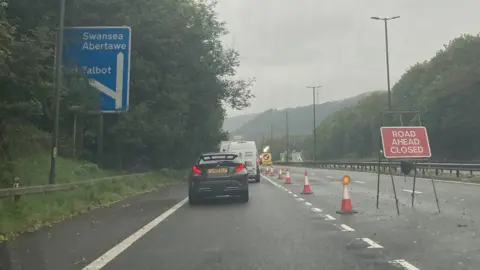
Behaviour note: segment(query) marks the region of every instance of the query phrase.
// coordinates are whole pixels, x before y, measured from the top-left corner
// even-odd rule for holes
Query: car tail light
[[[201,168],[198,168],[195,164],[192,168],[192,172],[195,174],[201,174],[202,173],[200,169]]]
[[[245,165],[244,164],[240,164],[236,167],[235,172],[238,172],[244,169],[245,167]]]

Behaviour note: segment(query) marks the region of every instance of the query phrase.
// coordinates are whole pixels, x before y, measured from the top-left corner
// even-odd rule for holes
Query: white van
[[[258,162],[258,154],[256,145],[254,141],[234,141],[230,143],[227,152],[236,153],[245,161],[248,161],[247,168],[249,175],[249,179],[255,179],[255,182],[260,182],[260,170]]]

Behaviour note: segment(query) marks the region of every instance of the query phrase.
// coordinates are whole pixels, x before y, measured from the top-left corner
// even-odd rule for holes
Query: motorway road
[[[264,176],[261,182],[250,185],[251,201],[245,204],[231,200],[212,201],[198,206],[189,206],[186,202],[186,186],[173,187],[126,200],[104,209],[99,209],[34,233],[26,234],[7,244],[0,245],[0,269],[45,270],[93,269],[118,270],[167,269],[171,270],[246,269],[250,270],[309,269],[376,269],[380,270],[401,269],[433,269],[438,270],[469,269],[476,270],[480,264],[480,240],[479,236],[480,212],[473,206],[480,206],[479,186],[436,182],[442,211],[438,215],[430,182],[420,179],[417,184],[417,201],[414,211],[410,205],[411,178],[405,183],[403,177],[396,177],[401,215],[397,217],[389,176],[382,176],[380,209],[375,209],[376,174],[349,172],[353,182],[349,185],[354,209],[360,213],[350,216],[342,216],[335,213],[340,207],[342,189],[340,177],[347,172],[309,169],[309,178],[314,195],[301,195],[304,168],[291,168],[292,185],[285,185],[276,177]]]

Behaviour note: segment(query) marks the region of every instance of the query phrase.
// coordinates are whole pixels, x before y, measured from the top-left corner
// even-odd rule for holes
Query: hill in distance
[[[226,118],[224,121],[223,126],[223,130],[230,132],[232,132],[238,129],[248,122],[255,118],[258,114],[259,113],[253,113],[255,114],[250,114],[235,116]]]
[[[271,109],[259,114],[251,115],[244,115],[241,120],[249,119],[240,127],[234,130],[228,130],[233,135],[242,135],[249,140],[256,140],[269,139],[272,131],[273,138],[280,138],[286,136],[286,111],[288,111],[289,136],[310,135],[313,131],[313,105],[307,106],[283,109],[284,110]],[[323,120],[330,115],[344,108],[349,107],[354,105],[368,93],[364,93],[356,96],[341,100],[328,102],[316,105],[315,110],[316,126],[320,125]]]

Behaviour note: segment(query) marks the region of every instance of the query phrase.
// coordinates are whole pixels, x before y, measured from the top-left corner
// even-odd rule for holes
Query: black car
[[[189,204],[195,204],[207,197],[214,197],[227,195],[234,196],[239,196],[243,202],[249,202],[248,176],[248,172],[245,164],[239,156],[235,153],[230,153],[223,152],[219,153],[210,153],[202,154],[196,163],[193,167],[188,179],[189,189]]]

